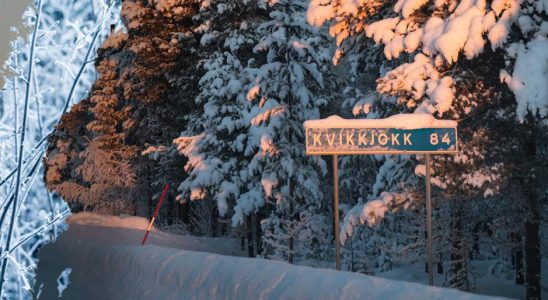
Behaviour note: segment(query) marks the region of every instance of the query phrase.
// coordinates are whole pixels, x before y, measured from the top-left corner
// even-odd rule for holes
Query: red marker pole
[[[141,245],[144,245],[148,236],[149,233],[158,214],[164,198],[168,190],[169,186],[169,185],[167,182],[164,188],[159,201],[156,207],[151,220],[144,237],[142,241]]]

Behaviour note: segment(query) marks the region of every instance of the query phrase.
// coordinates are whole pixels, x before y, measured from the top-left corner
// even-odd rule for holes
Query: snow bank
[[[435,118],[430,114],[397,114],[384,119],[345,119],[335,115],[329,117],[324,119],[316,120],[309,120],[304,122],[304,127],[307,128],[387,128],[408,129],[431,128],[452,128],[457,127],[457,122],[452,120],[439,120]]]
[[[138,242],[141,232],[127,229],[73,225],[56,243],[48,245],[40,251],[40,262],[35,290],[41,290],[40,299],[52,299],[58,296],[56,278],[68,267],[72,268],[68,287],[62,292],[65,299],[490,299],[485,297],[452,290],[384,279],[352,273],[290,265],[282,262],[236,257],[177,249],[178,248],[204,251],[208,246],[230,255],[228,250],[238,245],[224,239],[199,239],[192,237],[165,237],[159,240],[160,232],[152,233],[150,241],[155,245],[139,246]],[[138,233],[137,239],[133,234]]]
[[[116,216],[102,215],[89,212],[83,212],[71,215],[66,221],[69,224],[88,225],[92,226],[113,227],[126,228],[131,229],[146,230],[149,224],[149,220],[145,218],[141,217],[131,216],[126,215],[120,216]]]

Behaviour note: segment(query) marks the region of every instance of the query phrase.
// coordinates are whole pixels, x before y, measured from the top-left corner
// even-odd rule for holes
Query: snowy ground
[[[508,279],[501,275],[488,274],[493,265],[493,261],[488,260],[480,261],[470,261],[473,275],[475,273],[475,278],[470,278],[471,282],[470,291],[477,294],[504,297],[514,299],[524,299],[525,293],[525,286],[516,284],[513,279],[513,271],[510,270],[510,274]],[[389,271],[376,273],[375,276],[390,279],[400,280],[418,283],[427,284],[427,276],[424,269],[424,265],[409,265],[397,267]],[[443,274],[434,273],[434,284],[437,286],[443,286],[445,278]],[[543,275],[541,281],[543,287],[548,286],[548,276]],[[548,259],[543,259],[541,269],[548,270]],[[541,299],[548,299],[547,289],[543,289]]]
[[[40,252],[36,291],[40,290],[39,299],[58,299],[58,278],[65,271],[64,281],[69,281],[68,287],[63,292],[63,299],[366,299],[489,299],[487,297],[408,282],[392,280],[352,273],[290,265],[283,262],[236,257],[242,255],[237,240],[188,237],[172,235],[156,231],[150,235],[149,244],[143,247],[139,245],[144,231],[118,227],[106,227],[95,218],[82,218],[53,244],[45,246]],[[145,222],[136,220],[102,220],[110,226],[125,224],[137,224]]]
[[[472,290],[473,293],[488,295],[499,296],[515,299],[522,299],[525,294],[525,287],[521,285],[516,285],[513,280],[484,276],[475,279],[475,286]],[[400,267],[389,271],[376,274],[376,276],[384,278],[427,284],[427,276],[424,270],[424,266],[409,265],[409,266]],[[442,286],[444,282],[444,275],[434,273],[434,284],[437,286]],[[484,270],[487,270],[488,266],[484,266]]]

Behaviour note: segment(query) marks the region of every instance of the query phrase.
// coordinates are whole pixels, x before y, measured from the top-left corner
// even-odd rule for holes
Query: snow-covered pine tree
[[[548,79],[548,5],[545,1],[522,1],[516,22],[512,28],[505,45],[506,59],[506,68],[500,72],[500,80],[506,83],[515,96],[517,107],[513,110],[506,110],[503,114],[513,121],[518,120],[519,124],[511,123],[505,127],[515,132],[512,146],[505,149],[506,156],[513,158],[511,163],[513,178],[518,184],[521,195],[520,205],[523,212],[524,228],[524,250],[526,299],[541,299],[541,234],[540,229],[542,208],[548,201],[545,179],[548,178],[548,87],[546,83]]]
[[[253,125],[249,132],[249,139],[255,142],[253,158],[250,163],[249,172],[258,178],[260,183],[249,187],[248,194],[253,196],[253,201],[262,202],[265,196],[271,212],[270,216],[262,221],[264,249],[265,256],[294,262],[297,255],[301,259],[322,257],[327,254],[325,250],[329,245],[329,220],[322,212],[327,204],[325,200],[321,180],[327,174],[325,163],[320,157],[307,157],[304,152],[304,142],[303,121],[320,117],[320,108],[326,104],[326,97],[329,92],[325,79],[330,70],[326,62],[329,57],[321,32],[306,23],[305,16],[307,1],[262,1],[269,13],[270,19],[262,23],[257,30],[260,40],[254,51],[265,54],[252,87],[246,97],[254,104],[250,121]]]
[[[360,47],[353,36],[363,34],[382,47],[386,61],[378,65],[382,77],[377,80],[376,90],[382,97],[371,97],[373,103],[356,101],[355,111],[367,110],[369,116],[382,117],[398,112],[410,111],[434,114],[439,117],[458,119],[459,123],[460,152],[454,157],[437,157],[434,162],[436,173],[433,182],[441,193],[448,196],[463,193],[458,201],[485,198],[497,193],[503,185],[509,185],[513,163],[508,162],[507,150],[515,146],[519,132],[544,132],[539,130],[530,130],[543,122],[537,122],[529,130],[523,127],[516,132],[511,130],[513,142],[500,147],[500,142],[509,140],[498,132],[501,124],[511,124],[514,119],[510,113],[516,109],[505,88],[498,83],[498,70],[505,68],[502,47],[514,58],[520,51],[543,61],[539,49],[544,49],[546,8],[543,1],[530,1],[526,3],[511,0],[479,1],[457,1],[451,0],[435,1],[401,0],[396,2],[343,0],[339,1],[315,0],[309,8],[308,21],[318,25],[330,20],[330,33],[335,37],[340,50],[335,58],[337,62],[350,48]],[[529,93],[515,90],[518,102],[518,115],[522,120],[528,109],[541,118],[546,117],[546,92],[541,88],[536,88],[541,92],[523,99],[518,96]],[[510,31],[516,22],[529,33],[526,38],[534,37],[530,47],[506,44],[507,39],[524,39]],[[371,205],[364,205],[353,211],[359,216],[348,215],[346,225],[373,220],[379,217],[365,214],[371,210]],[[538,157],[538,143],[523,143],[529,151],[523,151],[529,157]],[[410,166],[403,165],[394,167],[394,174],[408,174],[413,177]],[[501,78],[517,89],[524,86],[515,82],[513,77],[504,72]],[[393,184],[383,185],[384,191],[402,190]],[[382,199],[388,210],[394,203],[391,199]],[[424,173],[424,166],[419,166],[414,172],[420,176]],[[400,181],[391,179],[389,174],[383,178],[397,185]],[[533,256],[538,257],[538,247],[532,245]],[[536,77],[543,81],[547,76],[541,72]],[[532,217],[527,220],[536,220],[535,213],[531,213]],[[531,225],[531,231],[535,232],[535,225]],[[455,249],[461,254],[464,249]],[[525,197],[535,199],[532,194]],[[455,224],[462,223],[456,218]]]
[[[237,206],[236,200],[246,202],[246,194],[254,179],[247,171],[252,152],[248,135],[251,124],[248,115],[252,105],[246,98],[256,72],[253,48],[258,41],[255,32],[257,21],[264,13],[258,9],[257,1],[219,1],[203,1],[201,11],[194,19],[202,24],[200,43],[200,51],[203,58],[201,63],[205,71],[199,82],[199,93],[195,99],[197,106],[201,107],[200,114],[188,115],[190,127],[181,133],[181,137],[175,140],[182,154],[189,158],[185,168],[188,176],[179,187],[179,200],[183,202],[190,200],[213,201],[215,211],[209,213],[227,219],[232,218],[234,226],[244,222],[244,217],[255,213],[264,205],[264,201],[251,202],[246,206]],[[248,238],[248,244],[253,249],[253,240]],[[222,223],[216,222],[216,226],[222,226]]]

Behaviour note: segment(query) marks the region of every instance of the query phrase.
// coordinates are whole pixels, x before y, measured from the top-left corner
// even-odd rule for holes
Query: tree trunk
[[[167,195],[167,199],[168,213],[167,211],[168,218],[167,223],[168,221],[168,225],[172,225],[174,223],[175,211],[175,202],[174,197]]]
[[[246,225],[247,243],[248,257],[255,257],[253,242],[253,238],[252,227],[253,226],[252,217],[253,216],[249,215],[246,218]]]
[[[424,264],[425,268],[425,272],[427,275],[429,271],[428,268],[428,260],[426,250],[425,251],[425,256],[424,254],[425,260],[424,258],[425,263]],[[424,238],[425,244],[424,249],[426,249],[426,246],[428,234],[426,228],[424,231]]]
[[[191,201],[186,201],[183,203],[178,202],[178,216],[179,218],[183,223],[188,225],[190,221],[189,215],[190,207],[189,202]]]
[[[441,258],[440,258],[437,264],[437,273],[439,274],[443,274],[444,270],[443,269],[443,264]]]
[[[539,226],[539,215],[538,208],[536,205],[536,193],[530,190],[526,192],[527,202],[529,202],[529,213],[526,219],[525,226],[525,271],[526,299],[541,299],[541,288],[540,284],[541,264],[540,249]]]
[[[240,237],[240,245],[242,253],[244,250],[245,252],[245,235],[244,237],[243,232]]]
[[[210,223],[211,221],[210,228],[210,233],[212,237],[216,237],[217,235],[217,226],[218,220],[217,222],[218,212],[213,202],[213,200],[209,199],[208,200],[208,207],[210,214]]]
[[[470,259],[479,258],[480,256],[480,250],[479,245],[480,235],[482,230],[483,224],[480,222],[475,225],[475,226],[473,230],[473,236],[472,234],[473,240],[473,244]]]
[[[294,254],[293,256],[294,250],[294,239],[293,235],[294,227],[293,229],[294,223],[293,225],[292,210],[294,209],[290,209],[291,213],[290,214],[289,236],[288,247],[288,262],[291,264],[293,264],[294,260]],[[293,206],[292,204],[291,207]]]
[[[355,270],[354,259],[353,242],[353,236],[351,236],[350,239],[350,246],[349,244],[350,248],[351,260],[351,271],[353,272],[357,271]]]
[[[256,251],[257,255],[261,255],[262,251],[262,247],[261,242],[262,232],[260,219],[261,219],[259,212],[257,212],[254,216],[254,222],[256,229],[255,235]]]
[[[452,225],[451,228],[451,248],[449,270],[448,269],[449,275],[447,281],[447,286],[453,288],[464,290],[467,288],[468,282],[468,274],[465,261],[466,255],[465,246],[463,242],[463,227],[461,215],[462,204],[456,198],[451,204]]]
[[[511,235],[511,240],[514,246],[514,249],[512,257],[512,264],[514,268],[515,272],[515,283],[522,285],[524,284],[523,265],[523,246],[522,242],[521,235],[514,232]]]
[[[537,188],[535,172],[534,168],[535,164],[531,164],[530,167],[526,168],[522,174],[526,174],[528,176],[521,181],[526,210],[525,219],[525,275],[526,299],[541,299],[541,288],[540,281],[541,267],[540,246],[539,225],[540,221]],[[532,115],[530,113],[528,117],[527,128],[523,142],[524,158],[528,161],[533,161],[537,160],[536,137],[536,125]]]

